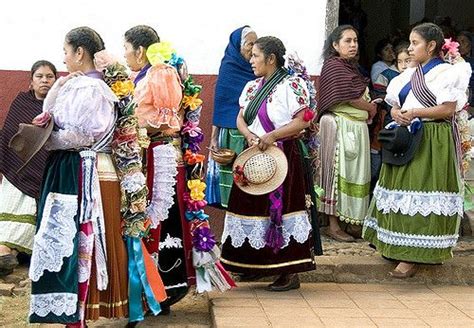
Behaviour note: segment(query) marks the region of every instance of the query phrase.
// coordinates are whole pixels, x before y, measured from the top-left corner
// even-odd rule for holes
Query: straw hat
[[[253,146],[240,153],[235,160],[233,166],[234,180],[237,186],[243,191],[249,194],[256,195],[260,195],[270,193],[279,187],[285,179],[288,171],[288,162],[286,157],[282,150],[275,146],[271,146],[264,152],[260,150],[257,146]]]
[[[221,149],[210,149],[210,154],[213,160],[219,164],[222,165],[226,165],[231,164],[237,154],[231,149],[223,148],[219,148]]]
[[[28,163],[31,159],[44,145],[48,139],[53,129],[54,125],[54,121],[52,115],[47,126],[43,128],[32,124],[20,123],[18,132],[10,139],[9,143],[9,147],[18,155],[21,160],[25,162],[22,167],[19,168],[17,172],[21,171]]]

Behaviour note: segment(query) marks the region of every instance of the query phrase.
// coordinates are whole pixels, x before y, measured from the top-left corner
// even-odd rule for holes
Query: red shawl
[[[12,136],[18,131],[19,123],[31,123],[33,118],[42,112],[43,101],[37,99],[32,91],[29,92],[20,92],[13,102],[8,113],[2,130],[0,136],[0,173],[4,175],[15,187],[28,196],[38,199],[42,176],[47,156],[47,152],[43,149],[35,155],[24,169],[17,174],[17,170],[24,164],[12,149],[7,146]]]
[[[318,122],[322,115],[335,105],[355,99],[361,98],[369,83],[369,79],[362,76],[359,72],[355,64],[345,59],[338,57],[332,57],[324,61],[320,77],[318,96]]]

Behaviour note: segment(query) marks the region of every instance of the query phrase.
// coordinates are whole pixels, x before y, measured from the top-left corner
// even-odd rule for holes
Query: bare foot
[[[4,245],[0,245],[0,256],[11,254],[13,253],[11,249],[8,247]],[[15,253],[14,255],[16,255]]]

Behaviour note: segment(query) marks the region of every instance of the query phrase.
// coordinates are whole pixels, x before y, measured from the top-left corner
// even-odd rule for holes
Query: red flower
[[[241,185],[246,186],[248,185],[248,181],[244,174],[243,169],[243,167],[239,165],[237,165],[233,173],[233,178],[234,182]]]
[[[314,112],[308,108],[306,110],[305,108],[303,119],[307,122],[312,121],[312,120],[314,117]]]
[[[292,82],[291,85],[294,89],[297,89],[298,88],[298,84],[296,82]]]

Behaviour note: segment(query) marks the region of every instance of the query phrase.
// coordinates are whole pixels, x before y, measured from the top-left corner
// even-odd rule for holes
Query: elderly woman
[[[238,155],[243,149],[245,145],[245,139],[238,131],[236,123],[239,110],[239,98],[243,88],[248,81],[256,79],[249,62],[253,45],[257,37],[256,33],[248,26],[244,26],[234,31],[230,36],[230,40],[221,63],[215,89],[213,122],[210,148],[214,149],[223,148],[232,149]],[[210,204],[219,204],[223,207],[227,207],[230,191],[232,184],[232,169],[231,165],[217,165],[211,158],[208,170],[208,187],[206,190],[206,198]]]
[[[444,43],[443,32],[436,24],[424,23],[413,28],[410,34],[410,45],[408,50],[413,61],[417,63],[416,67],[409,68],[392,80],[387,89],[386,102],[392,106],[391,115],[395,122],[397,131],[410,125],[410,133],[418,135],[419,145],[404,153],[414,155],[401,162],[403,155],[389,147],[383,148],[383,164],[368,214],[364,224],[363,237],[376,247],[379,252],[385,257],[400,261],[398,265],[390,274],[396,278],[407,278],[416,273],[416,263],[440,264],[453,256],[452,249],[455,245],[458,237],[459,224],[463,211],[462,184],[460,180],[460,158],[456,158],[456,152],[460,153],[459,136],[454,136],[458,129],[453,129],[453,115],[464,107],[467,101],[466,93],[471,73],[470,65],[463,61],[452,65],[444,62],[439,56]],[[390,143],[390,130],[386,130],[382,143]]]
[[[102,74],[94,68],[94,54],[104,49],[104,42],[97,32],[87,27],[77,27],[66,34],[64,45],[64,62],[70,74],[59,79],[53,87],[44,102],[43,113],[32,122],[38,125],[51,118],[55,127],[46,145],[52,151],[47,161],[38,208],[37,232],[35,236],[29,275],[32,281],[32,288],[29,319],[33,323],[60,323],[78,327],[85,325],[84,319],[97,319],[99,315],[107,317],[124,317],[128,312],[127,252],[121,237],[120,202],[120,189],[117,176],[109,152],[116,117],[114,103],[118,100],[102,79]]]
[[[320,78],[319,101],[320,138],[321,142],[320,152],[321,164],[317,183],[325,192],[321,195],[319,211],[329,215],[329,224],[328,235],[339,241],[354,241],[353,237],[343,231],[339,225],[339,220],[352,224],[361,225],[367,212],[369,200],[370,171],[369,137],[368,133],[367,120],[376,114],[376,105],[369,102],[368,87],[369,81],[360,74],[354,61],[358,50],[357,32],[351,25],[343,25],[336,28],[330,35],[326,41],[324,52],[324,61]]]
[[[36,214],[36,200],[38,199],[42,176],[47,155],[46,150],[41,150],[19,171],[23,164],[19,157],[8,146],[10,139],[17,131],[20,123],[30,123],[34,117],[41,113],[43,101],[56,79],[56,67],[51,63],[42,59],[34,63],[31,69],[30,90],[25,92],[20,92],[14,100],[9,111],[2,130],[0,142],[0,173],[4,175],[0,187],[0,275],[9,274],[18,263],[16,256],[19,252],[31,254],[35,230]]]
[[[259,78],[247,83],[240,97],[240,111],[237,118],[237,126],[249,146],[257,147],[263,152],[276,142],[288,159],[288,173],[283,182],[275,191],[261,195],[255,195],[244,192],[235,183],[232,187],[222,240],[223,245],[221,261],[229,271],[249,275],[278,275],[276,281],[267,287],[272,291],[285,291],[301,287],[297,273],[315,269],[312,232],[317,235],[318,231],[312,231],[311,198],[311,182],[303,164],[304,144],[298,139],[301,131],[309,126],[312,115],[305,114],[309,111],[309,94],[306,83],[300,77],[290,76],[284,66],[285,47],[279,39],[274,37],[263,37],[256,40],[252,50],[251,64],[254,72]]]

